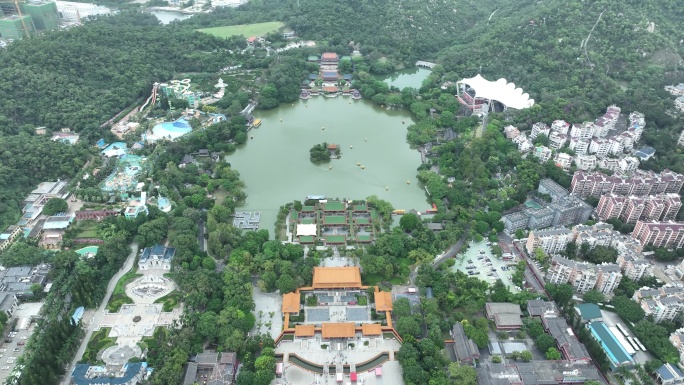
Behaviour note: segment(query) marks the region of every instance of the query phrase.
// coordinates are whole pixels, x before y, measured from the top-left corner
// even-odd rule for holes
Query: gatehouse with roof
[[[394,356],[400,347],[402,340],[393,327],[392,318],[392,292],[381,291],[378,287],[363,285],[361,277],[361,269],[357,266],[349,267],[314,267],[311,286],[299,288],[294,292],[284,294],[281,310],[284,318],[284,329],[276,340],[277,345],[276,353],[282,360],[281,370],[297,367],[291,370],[309,372],[316,376],[333,376],[339,381],[347,377],[353,381],[361,374],[376,373],[375,368],[379,369],[378,376],[382,375],[382,366],[390,361],[389,367],[395,364]]]

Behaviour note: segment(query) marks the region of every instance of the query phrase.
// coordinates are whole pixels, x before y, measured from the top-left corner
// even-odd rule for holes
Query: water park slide
[[[157,92],[157,85],[153,86],[152,94],[151,95],[143,105],[140,110],[141,111],[143,111],[151,100],[151,105],[154,106],[156,102]]]

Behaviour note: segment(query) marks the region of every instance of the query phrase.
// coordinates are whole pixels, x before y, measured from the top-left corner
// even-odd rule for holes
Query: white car
[[[4,370],[8,370],[10,367],[8,366],[4,366],[0,369]]]
[[[23,340],[27,340],[28,338],[28,336],[23,336],[19,339]]]
[[[5,348],[1,349],[0,348],[0,352],[6,352],[7,349],[3,349]]]

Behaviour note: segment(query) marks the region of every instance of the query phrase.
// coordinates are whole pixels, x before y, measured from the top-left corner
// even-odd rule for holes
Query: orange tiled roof
[[[313,337],[315,332],[315,326],[313,325],[296,325],[295,328],[295,336],[298,337]]]
[[[371,336],[380,335],[382,334],[381,325],[379,324],[369,324],[366,323],[362,324],[362,334],[365,336]]]
[[[313,278],[313,283],[312,285],[314,289],[356,288],[358,288],[362,286],[359,267],[314,267]]]
[[[282,313],[298,313],[300,310],[300,296],[296,293],[288,293],[283,295]]]
[[[356,334],[355,333],[355,327],[354,323],[322,323],[322,338],[326,339],[337,338],[354,338]]]
[[[392,311],[392,296],[390,292],[379,291],[374,293],[375,299],[375,305],[376,311]]]

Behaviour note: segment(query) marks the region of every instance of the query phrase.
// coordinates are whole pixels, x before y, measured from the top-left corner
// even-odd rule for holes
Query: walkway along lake
[[[263,121],[260,127],[249,131],[250,141],[226,159],[240,174],[246,185],[247,204],[238,210],[262,212],[260,229],[268,229],[272,238],[274,234],[274,225],[279,207],[294,200],[304,200],[307,195],[324,195],[330,198],[363,199],[371,195],[375,195],[392,203],[395,209],[426,211],[429,207],[425,194],[416,179],[417,169],[420,164],[420,153],[410,148],[405,139],[408,125],[413,123],[408,112],[401,110],[385,110],[363,100],[353,101],[349,98],[341,96],[333,99],[320,97],[281,106],[272,110],[255,112],[255,116]],[[309,150],[313,145],[324,142],[340,144],[342,151],[341,158],[320,164],[313,164],[309,159]],[[364,165],[365,170],[356,164]]]

